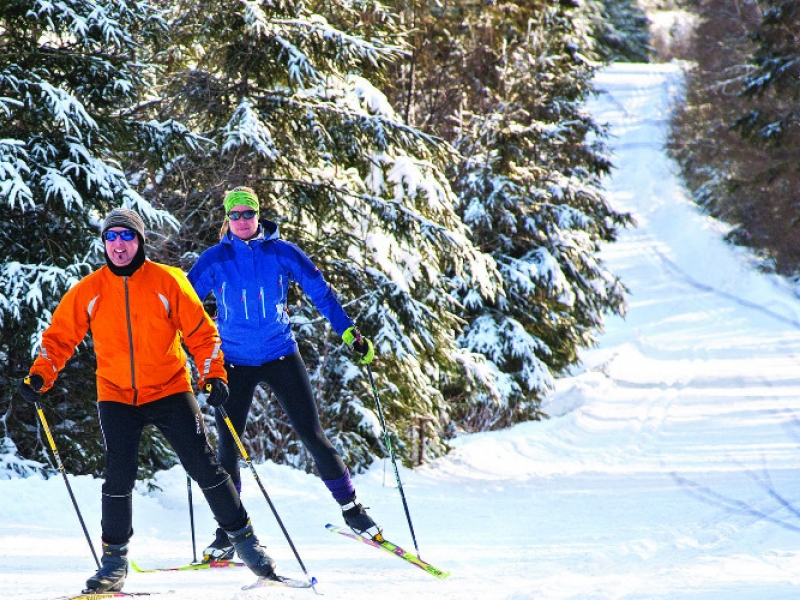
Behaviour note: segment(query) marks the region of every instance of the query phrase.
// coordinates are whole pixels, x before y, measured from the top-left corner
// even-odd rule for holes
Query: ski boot
[[[382,530],[366,512],[364,507],[358,502],[355,496],[354,496],[341,505],[343,517],[347,525],[358,535],[379,542],[383,542]]]
[[[104,543],[102,544],[103,552],[100,569],[91,577],[87,581],[84,593],[93,593],[116,592],[121,591],[127,575],[128,569],[128,562],[127,558],[128,548],[127,543],[118,545]]]
[[[234,547],[224,529],[217,527],[215,540],[203,551],[203,562],[206,563],[220,561],[232,560],[234,556]]]
[[[228,537],[240,559],[247,565],[254,574],[261,578],[273,578],[275,571],[275,561],[268,555],[263,547],[259,545],[259,541],[255,535],[249,519],[247,525],[240,530],[227,532]]]

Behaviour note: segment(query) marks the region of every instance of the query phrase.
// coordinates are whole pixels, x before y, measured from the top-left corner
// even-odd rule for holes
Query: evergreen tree
[[[713,215],[732,225],[728,240],[752,248],[762,268],[797,277],[800,264],[800,238],[797,234],[796,192],[800,183],[800,172],[797,168],[796,148],[800,142],[800,129],[796,125],[798,100],[797,43],[798,23],[795,3],[745,1],[734,5],[723,0],[706,0],[698,5],[700,18],[692,49],[697,62],[687,75],[685,101],[675,110],[669,146],[697,203]]]
[[[487,299],[466,280],[457,280],[467,326],[459,341],[466,351],[487,357],[483,382],[497,382],[486,391],[464,389],[455,381],[449,391],[457,424],[468,429],[497,428],[538,416],[539,399],[555,377],[577,361],[577,350],[592,343],[606,312],[621,312],[624,307],[623,286],[597,259],[599,242],[614,240],[617,229],[630,221],[629,216],[615,212],[601,195],[600,179],[611,167],[601,143],[589,141],[603,134],[582,108],[591,91],[591,15],[578,5],[545,2],[433,3],[413,2],[405,16],[420,32],[411,55],[413,64],[404,66],[394,80],[403,83],[394,90],[399,103],[418,107],[408,110],[410,116],[437,113],[437,118],[424,124],[452,142],[461,157],[449,173],[460,202],[460,213],[471,228],[473,242],[494,258],[502,274],[504,294]]]
[[[779,144],[787,138],[797,139],[800,126],[800,83],[800,4],[790,0],[769,0],[760,4],[762,12],[760,24],[750,36],[756,47],[752,60],[753,67],[745,78],[743,93],[747,96],[762,96],[770,101],[761,103],[739,121],[740,127],[746,132],[772,143]],[[797,147],[792,143],[792,149]]]
[[[587,9],[597,11],[591,20],[592,37],[595,41],[595,51],[602,60],[610,62],[649,62],[651,53],[649,25],[649,20],[637,0],[603,0],[599,2],[591,2],[587,4]]]
[[[378,88],[389,64],[403,52],[402,33],[393,15],[376,2],[329,1],[308,3],[288,0],[272,3],[185,2],[174,5],[171,23],[173,45],[161,58],[170,71],[162,95],[171,99],[161,116],[178,118],[210,142],[200,153],[185,155],[165,166],[142,192],[155,202],[163,202],[182,221],[182,228],[162,248],[187,268],[200,251],[218,241],[217,230],[223,218],[221,202],[224,190],[246,184],[257,191],[266,217],[278,221],[283,237],[299,245],[322,271],[363,333],[375,341],[378,356],[372,366],[400,455],[409,460],[443,452],[441,438],[449,419],[439,380],[469,362],[455,340],[460,323],[450,273],[469,275],[489,298],[494,291],[493,263],[471,244],[454,207],[456,199],[436,161],[443,160],[439,142],[403,122]],[[366,374],[354,364],[319,313],[295,291],[289,312],[320,403],[323,425],[351,468],[361,468],[385,451]],[[258,414],[247,438],[262,444],[263,455],[274,456],[280,448],[284,460],[298,465],[301,446],[287,442],[279,411],[273,403]],[[423,426],[425,446],[420,450],[419,427]]]
[[[103,262],[98,222],[110,208],[124,204],[138,210],[149,221],[160,226],[171,221],[167,214],[155,209],[130,187],[119,163],[126,151],[139,146],[158,146],[168,155],[173,144],[183,145],[191,138],[173,124],[152,122],[144,107],[153,72],[148,67],[143,42],[164,32],[164,23],[150,6],[139,2],[76,0],[54,3],[37,0],[0,0],[0,221],[3,225],[0,235],[0,413],[0,434],[5,446],[46,464],[49,450],[40,430],[34,411],[16,396],[16,388],[37,353],[40,337],[64,291]],[[67,468],[74,472],[98,474],[101,470],[101,438],[94,409],[94,363],[89,342],[82,344],[46,400],[57,412],[48,411],[59,448]],[[158,467],[169,463],[170,457],[163,451],[151,454],[146,464]]]

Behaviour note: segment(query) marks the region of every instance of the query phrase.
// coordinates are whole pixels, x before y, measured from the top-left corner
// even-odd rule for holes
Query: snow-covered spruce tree
[[[488,298],[494,291],[494,264],[471,244],[454,207],[456,200],[435,160],[441,160],[440,143],[402,122],[379,89],[387,63],[402,54],[402,38],[393,15],[375,1],[280,2],[186,2],[175,4],[170,32],[175,44],[163,59],[171,74],[162,96],[172,99],[162,116],[179,118],[212,143],[201,153],[168,163],[143,194],[168,205],[184,226],[163,248],[187,267],[198,253],[218,240],[224,190],[243,184],[256,189],[266,216],[279,222],[282,237],[300,245],[322,271],[363,333],[373,340],[378,354],[372,369],[399,455],[410,461],[444,451],[440,436],[450,421],[439,385],[445,374],[463,369],[477,359],[458,348],[459,307],[453,293],[453,274],[468,275]],[[324,427],[351,468],[360,469],[385,452],[368,379],[315,308],[295,290],[290,310],[301,351],[312,376]],[[258,441],[257,456],[270,456],[306,468],[311,468],[275,402],[259,408],[258,400],[247,438]],[[425,441],[420,449],[419,428]]]
[[[798,168],[797,149],[800,144],[800,3],[784,0],[770,0],[756,4],[761,16],[760,22],[750,38],[756,47],[744,83],[742,95],[753,103],[745,115],[737,120],[736,128],[752,146],[755,153],[769,157],[757,187],[762,199],[759,212],[768,214],[765,230],[768,248],[776,258],[775,263],[780,272],[791,274],[795,281],[800,281],[800,239],[798,235],[797,192],[800,182],[800,172]]]
[[[585,9],[594,14],[590,16],[590,26],[591,34],[595,41],[595,52],[602,60],[612,62],[649,62],[652,50],[650,44],[649,20],[637,0],[592,0],[584,5]]]
[[[624,288],[598,259],[599,242],[613,240],[617,231],[630,218],[613,210],[601,194],[600,177],[612,167],[599,140],[603,134],[582,107],[592,91],[590,81],[595,69],[589,58],[593,41],[587,35],[589,20],[578,4],[526,1],[515,2],[430,4],[428,17],[415,1],[414,22],[423,33],[415,43],[413,72],[407,67],[395,80],[406,84],[395,91],[400,104],[428,107],[432,110],[410,109],[409,114],[422,116],[437,111],[438,119],[425,121],[426,130],[451,140],[462,156],[450,173],[460,201],[460,213],[471,229],[473,242],[495,259],[503,278],[504,294],[487,300],[464,279],[459,295],[469,324],[459,340],[467,351],[484,354],[497,383],[491,394],[464,393],[456,382],[450,391],[455,420],[464,428],[476,430],[501,427],[538,416],[539,399],[554,377],[576,362],[578,349],[590,345],[602,326],[604,313],[624,310]],[[446,57],[442,64],[434,57]]]
[[[800,4],[790,0],[768,0],[759,4],[761,11],[761,22],[750,37],[757,47],[752,60],[753,65],[744,82],[744,95],[761,97],[767,99],[740,120],[740,125],[743,130],[768,143],[780,144],[783,138],[791,137],[796,141],[800,135],[800,49]],[[796,144],[790,142],[792,168],[796,169]]]
[[[131,189],[117,160],[132,147],[159,148],[168,153],[170,134],[185,138],[179,128],[151,122],[138,105],[151,85],[142,43],[150,36],[163,34],[163,24],[144,2],[69,0],[57,3],[31,0],[0,1],[0,279],[0,448],[18,451],[21,455],[47,464],[49,452],[34,411],[17,396],[16,387],[37,354],[41,334],[64,291],[103,262],[98,222],[110,208],[124,204],[138,209],[148,221],[161,224],[168,218]],[[95,409],[94,363],[90,342],[82,343],[45,401],[54,408],[47,411],[62,458],[70,472],[98,474],[102,469],[102,444]],[[148,455],[146,465],[161,467],[171,460],[163,448]]]
[[[751,0],[734,5],[724,0],[707,0],[699,6],[697,33],[692,42],[691,54],[697,57],[694,66],[687,74],[684,100],[673,115],[669,150],[682,169],[683,176],[697,203],[714,216],[732,225],[727,240],[748,247],[759,259],[761,268],[797,278],[800,271],[800,238],[797,234],[797,190],[800,184],[796,150],[800,142],[800,130],[797,126],[798,96],[797,5],[793,3],[764,3]]]

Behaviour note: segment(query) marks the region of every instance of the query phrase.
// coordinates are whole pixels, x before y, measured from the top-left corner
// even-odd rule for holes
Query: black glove
[[[229,390],[227,384],[222,380],[218,378],[210,378],[206,380],[205,391],[207,392],[206,403],[213,407],[218,407],[225,403],[229,396]]]
[[[43,378],[37,374],[26,376],[19,384],[18,390],[23,399],[28,402],[35,403],[40,401],[42,395],[40,391],[44,384]]]

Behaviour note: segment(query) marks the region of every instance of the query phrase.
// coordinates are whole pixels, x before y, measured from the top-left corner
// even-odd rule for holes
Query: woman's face
[[[139,248],[139,238],[132,230],[122,227],[112,227],[104,234],[105,250],[113,264],[118,267],[124,267],[131,263],[135,256]],[[123,239],[123,236],[130,239]],[[109,240],[113,237],[115,239]]]
[[[248,240],[255,236],[258,230],[258,212],[254,211],[250,206],[242,205],[236,205],[228,213],[230,231],[239,238],[243,240]],[[249,219],[245,215],[252,215]]]

